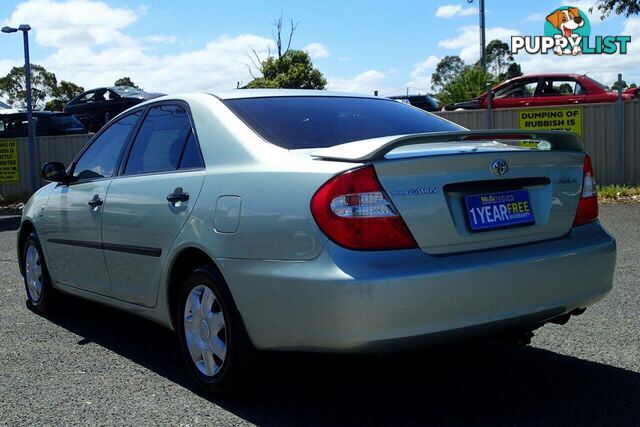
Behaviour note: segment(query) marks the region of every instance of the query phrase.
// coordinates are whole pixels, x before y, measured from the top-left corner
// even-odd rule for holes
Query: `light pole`
[[[25,83],[27,110],[29,159],[31,174],[31,190],[33,194],[37,189],[37,169],[35,152],[36,148],[36,127],[33,118],[33,112],[31,86],[31,71],[29,55],[29,50],[28,33],[32,28],[26,24],[22,24],[18,28],[14,28],[6,26],[0,30],[4,33],[14,33],[18,31],[23,31],[23,39],[25,63],[24,67],[25,75]]]
[[[486,52],[485,29],[485,11],[484,0],[479,0],[479,14],[480,36],[480,60],[482,69],[486,72]],[[475,0],[467,0],[469,4]]]

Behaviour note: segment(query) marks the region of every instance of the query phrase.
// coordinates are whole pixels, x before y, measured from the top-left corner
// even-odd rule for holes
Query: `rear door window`
[[[204,167],[204,163],[201,155],[199,147],[193,131],[191,131],[188,138],[180,164],[179,169],[198,169]]]
[[[568,79],[546,79],[541,85],[539,90],[541,96],[563,96],[584,95],[585,93],[584,89],[577,81]]]
[[[538,81],[537,80],[533,81],[520,81],[514,82],[503,87],[497,90],[494,95],[494,99],[513,98],[526,98],[534,96],[538,85]]]
[[[194,150],[198,150],[195,139],[191,137],[193,133],[188,113],[182,105],[161,105],[150,108],[144,119],[129,155],[124,174],[128,175],[175,171],[180,167],[183,156],[187,155],[185,161],[194,164]]]

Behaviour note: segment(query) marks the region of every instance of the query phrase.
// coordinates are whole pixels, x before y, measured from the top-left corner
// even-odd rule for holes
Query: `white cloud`
[[[19,4],[8,19],[4,21],[2,25],[16,25],[27,22],[32,26],[36,42],[44,47],[63,48],[94,45],[133,43],[131,39],[119,31],[138,20],[135,12],[129,9],[113,8],[105,3],[99,1],[79,0],[71,0],[64,2],[54,2],[50,0],[31,0]]]
[[[383,72],[375,70],[369,70],[350,78],[345,78],[329,77],[328,79],[327,89],[334,91],[368,94],[373,94],[374,90],[379,90],[380,94],[389,90],[384,83],[387,77],[387,74]]]
[[[444,5],[437,8],[436,17],[447,18],[452,18],[456,16],[468,16],[477,14],[477,9],[473,7],[464,8],[460,5]]]
[[[152,35],[147,37],[146,36],[146,40],[153,43],[164,44],[171,44],[176,42],[177,38],[175,35]]]
[[[410,74],[411,80],[405,85],[416,91],[416,90],[422,93],[430,91],[431,87],[431,77],[440,59],[436,56],[432,55],[420,63],[416,64]]]
[[[459,28],[459,32],[458,36],[452,39],[447,39],[439,41],[438,46],[446,49],[459,50],[458,54],[466,63],[472,63],[478,60],[480,56],[479,41],[479,28],[476,26],[464,26]],[[491,40],[498,39],[510,43],[511,36],[520,34],[519,30],[500,27],[486,28],[486,39],[487,45]]]
[[[223,35],[207,43],[204,47],[174,55],[150,54],[143,44],[154,43],[169,43],[176,40],[174,36],[149,36],[142,42],[122,32],[146,12],[145,8],[131,9],[113,8],[101,1],[81,0],[70,0],[59,2],[48,0],[29,0],[17,6],[10,17],[2,23],[14,25],[28,21],[33,27],[36,44],[55,49],[52,54],[44,58],[33,58],[35,62],[54,72],[58,78],[74,82],[88,88],[112,84],[118,77],[127,76],[146,90],[170,93],[185,91],[211,91],[235,88],[238,81],[246,83],[252,79],[247,66],[250,62],[248,54],[252,48],[264,59],[273,43],[271,39],[250,34]],[[15,65],[21,65],[21,58],[14,61],[0,59],[0,73]]]
[[[123,46],[96,51],[86,47],[61,49],[42,62],[44,66],[57,74],[59,78],[73,81],[86,87],[93,87],[109,84],[123,75],[130,76],[132,80],[147,90],[170,93],[185,91],[209,91],[235,88],[238,81],[246,83],[252,79],[246,65],[250,63],[248,55],[249,47],[254,48],[260,57],[266,57],[268,48],[272,43],[270,39],[248,34],[234,36],[224,35],[208,43],[205,48],[174,55],[149,55],[137,46]]]
[[[329,50],[325,46],[320,43],[311,43],[302,49],[307,52],[313,60],[318,59],[327,58],[330,54]]]

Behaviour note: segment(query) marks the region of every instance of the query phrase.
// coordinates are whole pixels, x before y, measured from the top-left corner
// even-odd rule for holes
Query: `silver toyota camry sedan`
[[[31,308],[40,313],[53,305],[58,292],[69,293],[146,317],[176,331],[187,367],[199,385],[211,392],[224,391],[237,385],[258,349],[328,352],[384,352],[485,334],[516,333],[524,335],[548,322],[561,323],[602,298],[611,289],[616,250],[615,241],[599,224],[595,180],[590,159],[576,134],[553,131],[469,131],[439,117],[392,100],[318,91],[276,90],[239,90],[227,93],[166,96],[139,105],[117,116],[94,136],[68,167],[53,162],[43,165],[42,176],[52,182],[35,193],[24,208],[18,239],[19,260]]]

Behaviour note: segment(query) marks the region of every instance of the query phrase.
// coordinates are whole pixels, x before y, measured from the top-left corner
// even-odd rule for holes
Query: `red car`
[[[609,90],[606,86],[585,75],[573,74],[537,74],[521,76],[504,82],[492,88],[493,95],[492,108],[509,108],[574,104],[613,102],[617,101],[617,92]],[[487,109],[487,92],[472,100],[458,103],[446,107],[447,110],[466,109]],[[624,100],[630,100],[634,98],[634,94],[628,91],[622,94]]]

